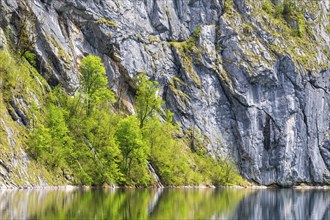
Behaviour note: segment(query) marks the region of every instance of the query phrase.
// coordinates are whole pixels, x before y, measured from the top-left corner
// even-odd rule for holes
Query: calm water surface
[[[262,220],[273,219],[330,219],[330,190],[304,190],[282,189],[253,190],[249,189],[165,189],[161,190],[153,189],[145,189],[125,190],[121,189],[111,190],[44,190],[0,190],[0,219],[258,219]]]

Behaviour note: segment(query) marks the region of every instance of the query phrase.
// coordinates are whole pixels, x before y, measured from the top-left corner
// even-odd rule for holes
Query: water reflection
[[[233,218],[236,219],[286,219],[314,219],[312,220],[323,219],[327,220],[330,219],[330,191],[321,189],[317,190],[306,189],[306,190],[283,189],[273,190],[260,190],[250,194],[242,199]]]
[[[326,190],[305,190],[307,191],[289,189],[283,190],[255,190],[223,189],[147,189],[125,190],[121,189],[113,190],[73,190],[69,191],[61,190],[24,190],[0,191],[0,219],[330,219],[330,191]]]

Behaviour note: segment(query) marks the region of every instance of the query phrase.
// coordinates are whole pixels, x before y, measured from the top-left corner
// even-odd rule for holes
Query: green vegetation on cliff
[[[270,0],[266,0],[263,5],[262,9],[276,18],[280,19],[284,19],[286,22],[286,24],[292,28],[292,35],[295,36],[303,37],[306,33],[306,26],[304,16],[302,9],[294,5],[294,3],[290,0],[285,0],[282,2],[278,2],[274,6]]]
[[[16,112],[20,118],[26,117],[22,127],[17,125],[14,112],[5,120],[11,122],[10,126],[22,130],[24,135],[17,137],[17,141],[29,154],[36,165],[47,169],[46,173],[52,173],[51,177],[45,178],[50,184],[60,184],[67,183],[91,185],[99,185],[110,184],[146,186],[154,184],[154,179],[147,166],[147,162],[152,164],[164,185],[188,185],[211,184],[222,185],[243,183],[243,179],[238,174],[231,162],[212,158],[203,146],[199,146],[198,151],[189,148],[189,141],[172,120],[173,114],[169,111],[164,111],[163,101],[158,95],[157,83],[152,81],[148,80],[145,73],[140,73],[135,80],[137,88],[135,100],[137,115],[128,115],[114,109],[115,96],[113,92],[107,88],[107,81],[105,69],[100,58],[90,55],[82,59],[80,67],[81,77],[81,86],[73,96],[68,95],[62,87],[50,88],[31,65],[22,58],[13,59],[8,52],[0,51],[3,58],[0,68],[1,76],[0,80],[1,90],[1,112],[6,114],[11,111]],[[8,148],[6,141],[6,133],[3,128],[0,135],[1,148]],[[12,106],[20,98],[25,101],[23,113],[18,113],[22,107],[14,105],[16,109],[11,110]],[[24,63],[21,68],[27,68],[26,71],[18,71],[12,66],[18,62]]]
[[[329,64],[328,60],[329,56],[329,50],[326,45],[328,44],[322,39],[322,35],[315,31],[315,27],[321,26],[320,20],[321,15],[316,15],[322,12],[318,7],[319,3],[314,1],[310,1],[304,2],[288,0],[280,1],[275,4],[269,0],[265,0],[262,6],[262,10],[257,8],[253,11],[253,15],[259,20],[262,26],[273,38],[269,48],[274,52],[274,55],[282,54],[289,55],[298,66],[302,66],[306,70],[316,74],[322,70],[328,68]],[[308,19],[311,17],[320,17],[317,19]]]

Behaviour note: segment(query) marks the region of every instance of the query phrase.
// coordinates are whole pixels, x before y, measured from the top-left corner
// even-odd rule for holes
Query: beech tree
[[[143,137],[140,129],[139,128],[139,123],[138,119],[134,116],[130,116],[123,119],[119,122],[117,126],[116,139],[123,156],[122,168],[127,176],[131,179],[137,181],[141,180],[147,176],[146,171],[146,167],[149,150],[148,145],[143,141]],[[134,172],[131,171],[134,170]]]
[[[136,96],[136,102],[137,114],[140,124],[140,128],[143,128],[144,124],[147,119],[152,117],[157,112],[159,112],[163,103],[162,98],[157,95],[158,93],[157,82],[148,80],[145,73],[141,73],[137,78],[137,82],[138,88]]]
[[[112,103],[114,99],[114,95],[107,87],[108,81],[106,75],[106,71],[104,65],[99,57],[93,55],[89,55],[83,58],[79,69],[82,76],[81,79],[81,90],[87,97],[87,113],[89,114],[93,106],[92,105],[98,104],[106,100],[110,100]]]

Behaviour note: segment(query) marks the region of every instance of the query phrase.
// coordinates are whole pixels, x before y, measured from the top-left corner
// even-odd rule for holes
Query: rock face
[[[200,132],[211,153],[230,156],[236,161],[242,175],[252,181],[262,184],[292,185],[304,182],[322,184],[330,182],[330,143],[329,138],[330,110],[329,35],[329,22],[327,16],[330,10],[328,1],[297,1],[291,12],[283,11],[276,14],[274,3],[282,1],[222,0],[120,0],[92,0],[88,1],[74,0],[7,0],[0,2],[1,28],[5,30],[17,31],[16,20],[22,18],[23,11],[29,14],[36,37],[35,52],[38,57],[37,68],[51,85],[63,84],[68,92],[73,92],[78,86],[78,74],[77,67],[81,58],[90,52],[101,57],[106,65],[110,85],[119,97],[130,97],[130,79],[139,72],[146,71],[151,79],[159,81],[167,107],[175,113],[175,120],[182,124],[183,129],[192,129]],[[272,10],[266,8],[268,3]]]

